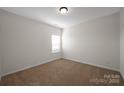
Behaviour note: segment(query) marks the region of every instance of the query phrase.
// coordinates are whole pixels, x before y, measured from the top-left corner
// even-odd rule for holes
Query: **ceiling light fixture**
[[[61,14],[65,14],[68,13],[68,8],[66,7],[60,7],[59,11],[60,11]]]

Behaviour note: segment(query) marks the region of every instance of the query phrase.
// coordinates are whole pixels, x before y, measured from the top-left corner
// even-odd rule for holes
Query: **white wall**
[[[1,49],[0,52],[0,80],[1,78],[2,71],[2,67],[1,64],[2,66],[1,62],[2,64],[1,55]]]
[[[0,78],[1,80],[2,72],[2,60],[1,55],[2,57],[1,50],[1,41],[0,44]]]
[[[1,54],[1,41],[0,44],[0,77],[1,79],[2,69],[2,65],[1,67],[2,63]]]
[[[57,28],[43,24],[39,22],[19,16],[0,10],[0,16],[2,20],[0,20],[1,24],[1,32],[3,39],[2,37],[3,52],[2,56],[3,62],[3,68],[2,75],[5,75],[11,73],[27,68],[44,63],[56,59],[61,58],[61,53],[52,54],[51,51],[51,35],[54,34],[61,35],[61,30]]]
[[[1,64],[2,66],[2,58],[1,57],[2,55],[1,48],[2,50],[1,45],[1,29],[0,30],[0,77],[1,79],[2,68]],[[1,26],[0,27],[1,28]]]
[[[0,40],[2,40],[0,43],[0,66],[2,65],[3,68],[0,67],[0,72],[2,69],[2,75],[4,75],[18,71],[27,68],[44,63],[48,62],[55,59],[61,58],[61,53],[53,54],[51,52],[51,35],[53,34],[57,34],[61,35],[61,30],[38,22],[33,20],[32,20],[19,16],[0,10]],[[120,32],[119,34],[120,28],[120,17],[119,13],[118,13],[100,18],[83,23],[63,30],[63,57],[69,59],[70,59],[84,63],[103,67],[115,70],[119,70],[120,64],[119,65],[120,60]],[[124,76],[124,64],[123,58],[124,52],[121,51],[121,72]],[[123,46],[121,42],[121,49],[123,50]],[[121,34],[121,38],[124,35],[124,34]],[[123,28],[123,24],[121,28],[122,30]],[[121,15],[123,16],[123,11]],[[123,42],[123,38],[121,41],[122,42]],[[123,33],[123,29],[122,31],[121,33]]]
[[[0,80],[1,78],[2,74],[1,76],[2,72],[2,41],[1,28],[1,21],[0,24]],[[0,14],[0,22],[1,20],[1,12]]]
[[[124,8],[121,8],[120,13],[120,71],[124,79]]]
[[[120,17],[119,13],[118,13],[107,16],[106,16],[80,24],[77,25],[63,30],[63,58],[69,59],[93,65],[102,67],[119,71],[120,67],[120,30]]]

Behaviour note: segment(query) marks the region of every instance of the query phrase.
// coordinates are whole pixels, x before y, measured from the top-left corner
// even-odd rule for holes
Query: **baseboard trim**
[[[101,65],[91,63],[84,61],[71,58],[67,57],[63,57],[63,59],[71,60],[79,63],[82,63],[90,65],[97,67],[99,67],[105,69],[111,70],[115,71],[120,72],[120,69],[113,68]]]
[[[15,73],[21,71],[34,67],[40,65],[51,62],[52,61],[58,60],[62,58],[53,58],[55,59],[51,59],[49,60],[43,61],[40,63],[33,65],[29,66],[16,70],[12,71],[2,74],[1,78],[4,76]]]
[[[83,61],[71,58],[65,57],[61,58],[55,58],[50,60],[42,61],[42,63],[40,63],[33,65],[22,68],[17,70],[8,72],[3,74],[0,76],[0,81],[2,77],[7,75],[15,73],[21,71],[34,67],[40,65],[51,62],[52,61],[58,60],[61,59],[65,59],[74,61],[80,63],[82,63],[94,66],[106,69],[115,71],[120,72],[124,80],[124,75],[121,73],[119,69],[111,68],[109,67],[96,64],[92,64],[88,62]]]

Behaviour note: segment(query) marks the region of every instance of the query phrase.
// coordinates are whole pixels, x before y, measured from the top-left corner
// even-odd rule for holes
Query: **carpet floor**
[[[96,86],[101,85],[106,86],[104,85],[110,86],[114,85],[116,86],[120,85],[124,85],[124,80],[122,80],[122,78],[119,72],[106,69],[97,67],[91,65],[80,63],[73,61],[64,59],[61,59],[57,60],[44,64],[28,69],[15,73],[2,77],[2,81],[1,79],[0,84],[2,86],[61,86],[59,85],[66,86],[82,86],[86,85],[87,86],[92,85]]]

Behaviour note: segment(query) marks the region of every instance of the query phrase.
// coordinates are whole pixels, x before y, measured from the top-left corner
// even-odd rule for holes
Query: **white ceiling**
[[[88,7],[90,8],[82,7],[70,7],[69,10],[68,14],[64,15],[60,14],[58,11],[59,8],[53,7],[27,7],[29,8],[24,7],[26,8],[22,7],[24,8],[18,7],[3,7],[5,8],[1,8],[3,9],[10,12],[14,13],[18,15],[24,16],[35,20],[40,21],[47,24],[61,28],[66,28],[80,23],[85,22],[89,20],[96,19],[94,18],[101,17],[107,15],[109,15],[117,12],[121,9],[120,8],[102,7]]]

